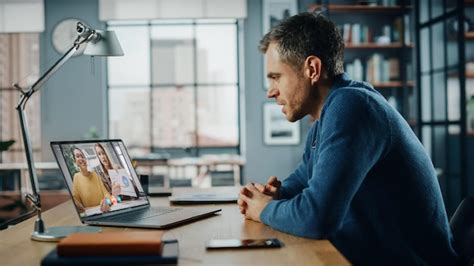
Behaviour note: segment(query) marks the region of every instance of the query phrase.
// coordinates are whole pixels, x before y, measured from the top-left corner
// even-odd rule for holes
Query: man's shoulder
[[[359,101],[368,102],[372,102],[382,104],[384,100],[383,96],[367,83],[354,81],[350,86],[346,86],[340,87],[333,89],[327,99],[326,103],[328,104],[334,101],[340,101],[344,102],[348,104],[352,103],[356,103]]]

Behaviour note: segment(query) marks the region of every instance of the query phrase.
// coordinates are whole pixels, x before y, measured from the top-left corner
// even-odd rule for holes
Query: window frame
[[[240,28],[238,19],[188,19],[184,20],[160,20],[138,21],[110,21],[106,23],[106,29],[112,28],[134,26],[145,26],[148,30],[148,39],[150,43],[149,70],[150,76],[149,83],[145,85],[132,84],[122,85],[110,85],[108,71],[106,78],[106,120],[108,132],[110,136],[110,109],[109,100],[111,90],[118,90],[131,87],[147,89],[149,92],[149,118],[150,128],[148,136],[150,145],[147,147],[136,147],[134,148],[147,149],[151,152],[165,153],[169,154],[171,158],[177,158],[189,156],[198,156],[206,154],[241,154],[241,96],[240,70],[241,63],[240,52]],[[235,86],[237,90],[237,141],[235,146],[199,146],[199,139],[196,133],[194,141],[197,145],[186,147],[166,147],[156,146],[153,142],[154,135],[153,91],[164,87],[177,86],[191,87],[193,89],[195,114],[194,118],[195,124],[194,132],[199,132],[199,120],[197,111],[198,107],[198,87],[226,86],[230,87]],[[184,25],[191,26],[193,34],[193,51],[194,57],[193,61],[194,83],[174,84],[154,84],[152,73],[153,70],[151,50],[152,38],[152,28],[155,26],[169,26]],[[235,83],[231,82],[199,82],[197,72],[198,66],[197,53],[196,28],[200,25],[231,25],[235,27],[236,55],[236,64],[235,68],[237,72]],[[110,63],[107,61],[107,69]]]

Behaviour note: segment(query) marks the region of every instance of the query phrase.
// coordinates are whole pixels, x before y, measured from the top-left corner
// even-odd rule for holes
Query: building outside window
[[[15,144],[6,151],[0,153],[0,163],[26,162],[26,159],[21,138],[18,114],[15,108],[21,93],[11,85],[17,82],[21,87],[26,88],[34,83],[38,79],[39,67],[39,34],[35,33],[2,33],[0,36],[0,141],[5,141],[14,140]],[[31,137],[33,153],[36,161],[41,161],[41,147],[40,108],[40,93],[31,98],[26,109],[26,114]]]

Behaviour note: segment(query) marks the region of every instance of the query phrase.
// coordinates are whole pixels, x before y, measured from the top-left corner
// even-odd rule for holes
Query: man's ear
[[[311,84],[316,84],[314,83],[318,82],[322,75],[322,63],[319,57],[315,56],[308,56],[305,60],[304,64],[305,74],[311,81]]]

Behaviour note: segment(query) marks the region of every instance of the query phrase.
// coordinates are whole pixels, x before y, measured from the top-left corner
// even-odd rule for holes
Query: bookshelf
[[[329,12],[338,13],[348,13],[352,12],[369,13],[375,13],[379,14],[382,13],[399,14],[407,12],[407,10],[411,10],[411,6],[404,6],[406,7],[400,6],[373,6],[354,4],[351,5],[347,4],[330,4],[326,6],[317,4],[313,4],[308,7],[309,12],[313,12],[317,10],[320,10],[325,7]]]
[[[344,47],[347,49],[395,49],[408,48],[412,48],[415,46],[411,43],[409,44],[395,43],[383,44],[371,43],[367,43],[355,44],[349,43]]]
[[[360,5],[357,0],[335,1],[325,0],[316,4],[311,4],[306,8],[310,12],[321,11],[335,23],[340,30],[345,42],[345,60],[344,64],[345,70],[352,79],[366,81],[373,85],[407,120],[415,117],[414,97],[414,64],[413,55],[414,47],[411,26],[413,8],[408,0],[395,2],[399,3],[403,2],[406,4],[382,5]],[[383,1],[392,3],[396,1]]]

